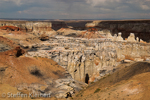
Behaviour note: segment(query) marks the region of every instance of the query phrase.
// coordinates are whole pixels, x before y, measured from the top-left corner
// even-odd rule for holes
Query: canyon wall
[[[67,25],[72,27],[72,29],[77,30],[86,30],[87,29],[86,25],[87,23],[91,23],[93,21],[87,21],[89,20],[85,21],[65,21]]]
[[[36,31],[50,31],[52,26],[52,23],[50,22],[46,22],[38,21],[40,22],[28,21],[0,21],[0,27],[3,26],[13,26],[17,27],[21,29],[21,31],[29,32]]]
[[[57,30],[61,29],[62,28],[68,28],[68,26],[65,21],[51,21],[52,25],[52,29]]]
[[[138,37],[143,40],[149,42],[150,37],[149,33],[150,35],[150,20],[129,20],[124,21],[92,21],[94,22],[90,24],[90,23],[86,26],[91,27],[89,26],[99,28],[101,30],[107,29],[111,31],[112,35],[117,34],[120,32],[122,33],[122,37],[125,39],[126,38],[131,34],[129,33],[134,33],[136,38],[137,37]]]

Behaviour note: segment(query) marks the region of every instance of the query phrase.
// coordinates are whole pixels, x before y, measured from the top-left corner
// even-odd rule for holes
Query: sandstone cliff
[[[3,26],[13,26],[21,28],[20,29],[20,30],[28,32],[37,31],[39,30],[43,31],[46,30],[44,31],[48,30],[46,31],[51,30],[52,25],[51,22],[42,22],[38,21],[40,22],[28,21],[0,21],[0,27]]]

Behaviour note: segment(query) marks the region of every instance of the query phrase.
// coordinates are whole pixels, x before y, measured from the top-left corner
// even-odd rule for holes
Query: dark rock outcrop
[[[67,25],[72,27],[72,29],[77,30],[86,30],[87,28],[86,29],[86,24],[91,22],[93,21],[66,21]]]
[[[122,36],[124,39],[128,37],[130,34],[130,33],[134,33],[135,34],[135,38],[138,37],[143,40],[149,42],[150,40],[150,20],[136,20],[132,21],[133,20],[129,21],[102,21],[97,24],[96,27],[100,29],[101,30],[107,29],[110,30],[113,35],[115,34],[119,34],[117,33],[122,32]]]
[[[65,21],[51,21],[52,25],[52,29],[57,30],[61,29],[62,28],[68,28],[67,23],[66,25]]]

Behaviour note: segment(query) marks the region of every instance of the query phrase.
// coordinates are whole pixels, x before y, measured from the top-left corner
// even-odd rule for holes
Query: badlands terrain
[[[150,88],[149,84],[150,66],[150,45],[149,41],[150,39],[150,20],[137,20],[115,21],[15,21],[1,20],[0,23],[0,100],[23,100],[31,99],[38,100],[63,100],[67,99],[82,100],[149,100],[150,96],[149,97]],[[18,94],[16,93],[25,94],[31,94],[33,96],[23,98],[17,95],[12,95],[10,98],[7,93]],[[32,94],[41,94],[42,96],[39,97]],[[49,93],[51,98],[45,96]]]

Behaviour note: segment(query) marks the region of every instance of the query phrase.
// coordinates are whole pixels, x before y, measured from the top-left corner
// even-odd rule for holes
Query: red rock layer
[[[12,26],[3,26],[1,27],[0,28],[0,29],[5,30],[17,31],[21,31],[22,29],[18,27]]]

